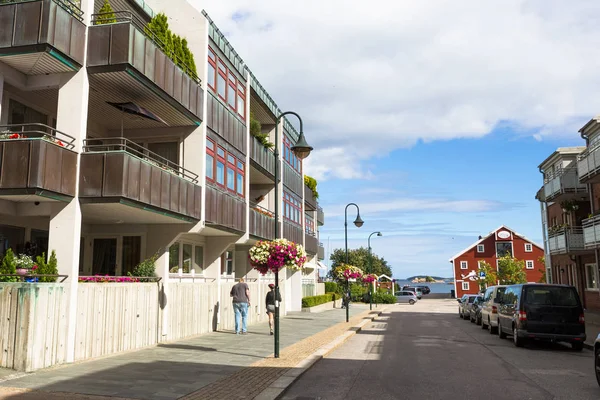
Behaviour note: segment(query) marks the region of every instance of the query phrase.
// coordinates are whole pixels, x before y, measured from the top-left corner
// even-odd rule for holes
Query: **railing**
[[[252,202],[250,206],[249,231],[250,234],[256,236],[266,239],[273,239],[275,227],[274,220],[274,213]]]
[[[198,184],[198,175],[163,157],[124,137],[119,137],[115,138],[84,139],[83,151],[88,153],[97,152],[107,153],[108,152],[126,152],[148,163],[156,166],[166,171],[183,178],[195,184]]]
[[[26,275],[16,274],[0,274],[0,277],[16,277],[22,282],[28,282],[37,283],[39,278],[61,278],[60,283],[64,282],[68,277],[70,275],[48,274],[30,274]]]
[[[61,147],[64,147],[68,149],[73,149],[74,147],[75,138],[51,127],[40,123],[30,123],[26,124],[22,124],[0,125],[0,140],[21,140],[42,139],[53,143]]]
[[[324,225],[324,211],[322,207],[318,206],[317,209],[317,224],[322,225]]]
[[[80,7],[81,7],[81,0],[53,0],[57,5],[79,20],[79,21],[83,22],[83,12]],[[31,2],[40,1],[38,0],[0,0],[0,5]]]
[[[271,211],[261,206],[254,202],[250,202],[250,208],[253,209],[259,213],[268,217],[272,219],[274,219],[274,212]]]
[[[167,45],[161,40],[157,33],[148,28],[145,22],[130,11],[113,11],[115,12],[91,14],[91,25],[101,25],[119,23],[130,23],[140,31],[158,47],[168,57],[188,75],[193,80],[197,83],[202,82],[190,65],[184,60],[176,54],[174,49],[169,49]]]
[[[250,147],[251,151],[250,155],[250,159],[260,165],[267,172],[274,175],[275,166],[275,162],[274,153],[272,149],[267,148],[261,144],[257,138],[251,137],[250,142],[251,140]]]
[[[587,148],[581,153],[577,157],[578,163],[577,161],[578,176],[581,181],[594,175],[595,175],[600,167],[600,142]]]
[[[583,228],[584,243],[586,248],[592,248],[600,245],[600,214],[587,219],[583,220],[582,224]]]
[[[579,183],[578,171],[576,167],[569,167],[555,172],[546,177],[544,184],[544,195],[546,200],[551,199],[562,193],[576,193],[587,192],[587,185]]]
[[[573,227],[571,228],[564,228],[560,230],[549,233],[547,243],[548,241],[548,252],[555,254],[564,254],[573,251],[580,251],[585,249],[584,236],[584,231],[582,227]]]

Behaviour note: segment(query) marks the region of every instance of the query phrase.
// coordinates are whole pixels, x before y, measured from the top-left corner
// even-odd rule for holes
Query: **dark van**
[[[574,350],[581,351],[586,338],[584,314],[576,289],[572,286],[549,284],[521,284],[507,286],[501,299],[498,311],[498,333],[500,338],[504,338],[508,335],[512,335],[515,346],[522,347],[528,339],[538,339],[567,342],[571,344]]]

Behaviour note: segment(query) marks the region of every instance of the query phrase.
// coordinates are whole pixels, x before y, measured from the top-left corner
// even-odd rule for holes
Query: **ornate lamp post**
[[[348,242],[347,229],[348,225],[347,220],[347,211],[348,207],[352,205],[356,207],[357,211],[357,216],[353,223],[356,227],[360,228],[364,223],[360,216],[360,211],[358,205],[354,203],[348,203],[345,208],[345,246],[346,264],[349,264]],[[350,297],[349,288],[349,279],[347,279],[346,291],[348,297],[348,301],[346,305],[346,322],[349,322],[349,306],[350,300],[349,295]]]
[[[280,118],[290,114],[298,118],[300,125],[300,132],[299,137],[295,145],[291,147],[292,152],[301,160],[305,159],[313,149],[306,141],[303,131],[303,123],[301,118],[296,112],[288,111],[280,114],[277,118],[275,126],[275,144],[274,148],[275,166],[274,170],[275,180],[275,210],[274,214],[275,222],[275,228],[274,233],[275,239],[279,239],[279,183],[280,179],[279,174],[279,150],[278,129]],[[279,295],[279,287],[278,270],[275,274],[275,302],[274,325],[274,357],[279,359],[279,322],[280,310]]]
[[[368,238],[368,259],[369,265],[368,263],[369,274],[373,273],[372,272],[372,258],[370,242],[371,236],[375,234],[379,237],[383,236],[381,232],[380,231],[376,231],[371,233]],[[370,306],[370,310],[372,310],[372,292],[373,282],[369,282],[369,294]]]

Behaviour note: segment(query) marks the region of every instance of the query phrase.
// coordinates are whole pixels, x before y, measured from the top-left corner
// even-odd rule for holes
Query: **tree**
[[[547,273],[545,265],[546,265],[544,256],[541,256],[538,258],[538,262],[543,265],[544,265],[544,269],[540,269],[537,271],[541,272],[541,276],[538,282],[539,283],[550,283],[552,282],[547,282]]]
[[[426,276],[425,280],[427,283],[434,282],[435,280],[434,278],[430,276]]]
[[[96,20],[96,25],[113,23],[117,22],[116,16],[111,5],[108,0],[104,0],[104,2],[101,8],[98,13]]]
[[[498,277],[496,271],[488,262],[481,260],[483,261],[479,261],[478,276],[479,277],[482,271],[485,275],[485,279],[477,279],[481,290],[483,290],[489,286],[497,285]]]
[[[36,258],[36,263],[38,267],[35,274],[42,275],[58,275],[57,259],[56,254],[54,250],[52,250],[50,257],[46,263],[46,254],[44,253]],[[56,277],[40,277],[38,282],[56,282]]]
[[[9,248],[6,252],[2,261],[0,265],[0,274],[12,275],[16,274],[16,262],[15,257],[13,251]],[[0,277],[0,282],[17,282],[17,277]]]
[[[525,283],[527,282],[527,278],[525,270],[525,262],[522,260],[518,260],[510,255],[506,255],[498,259],[498,278],[501,284],[505,285],[508,284],[514,284]]]
[[[372,269],[369,269],[368,254],[368,249],[363,247],[362,248],[349,250],[349,264],[357,267],[368,273],[373,273],[379,276],[383,274],[389,276],[393,275],[391,269],[386,260],[382,257],[380,257],[373,253],[371,254],[372,258]],[[346,258],[344,249],[335,249],[330,256],[332,267],[327,276],[333,279],[332,270],[336,268],[340,264],[345,263]]]

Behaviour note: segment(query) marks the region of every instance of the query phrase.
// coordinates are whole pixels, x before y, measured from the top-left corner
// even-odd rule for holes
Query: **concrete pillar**
[[[1,73],[0,76],[0,125],[6,124],[7,118],[5,114],[9,111],[6,109],[6,111],[4,106],[3,108],[4,98],[3,100],[4,88],[4,77]]]

